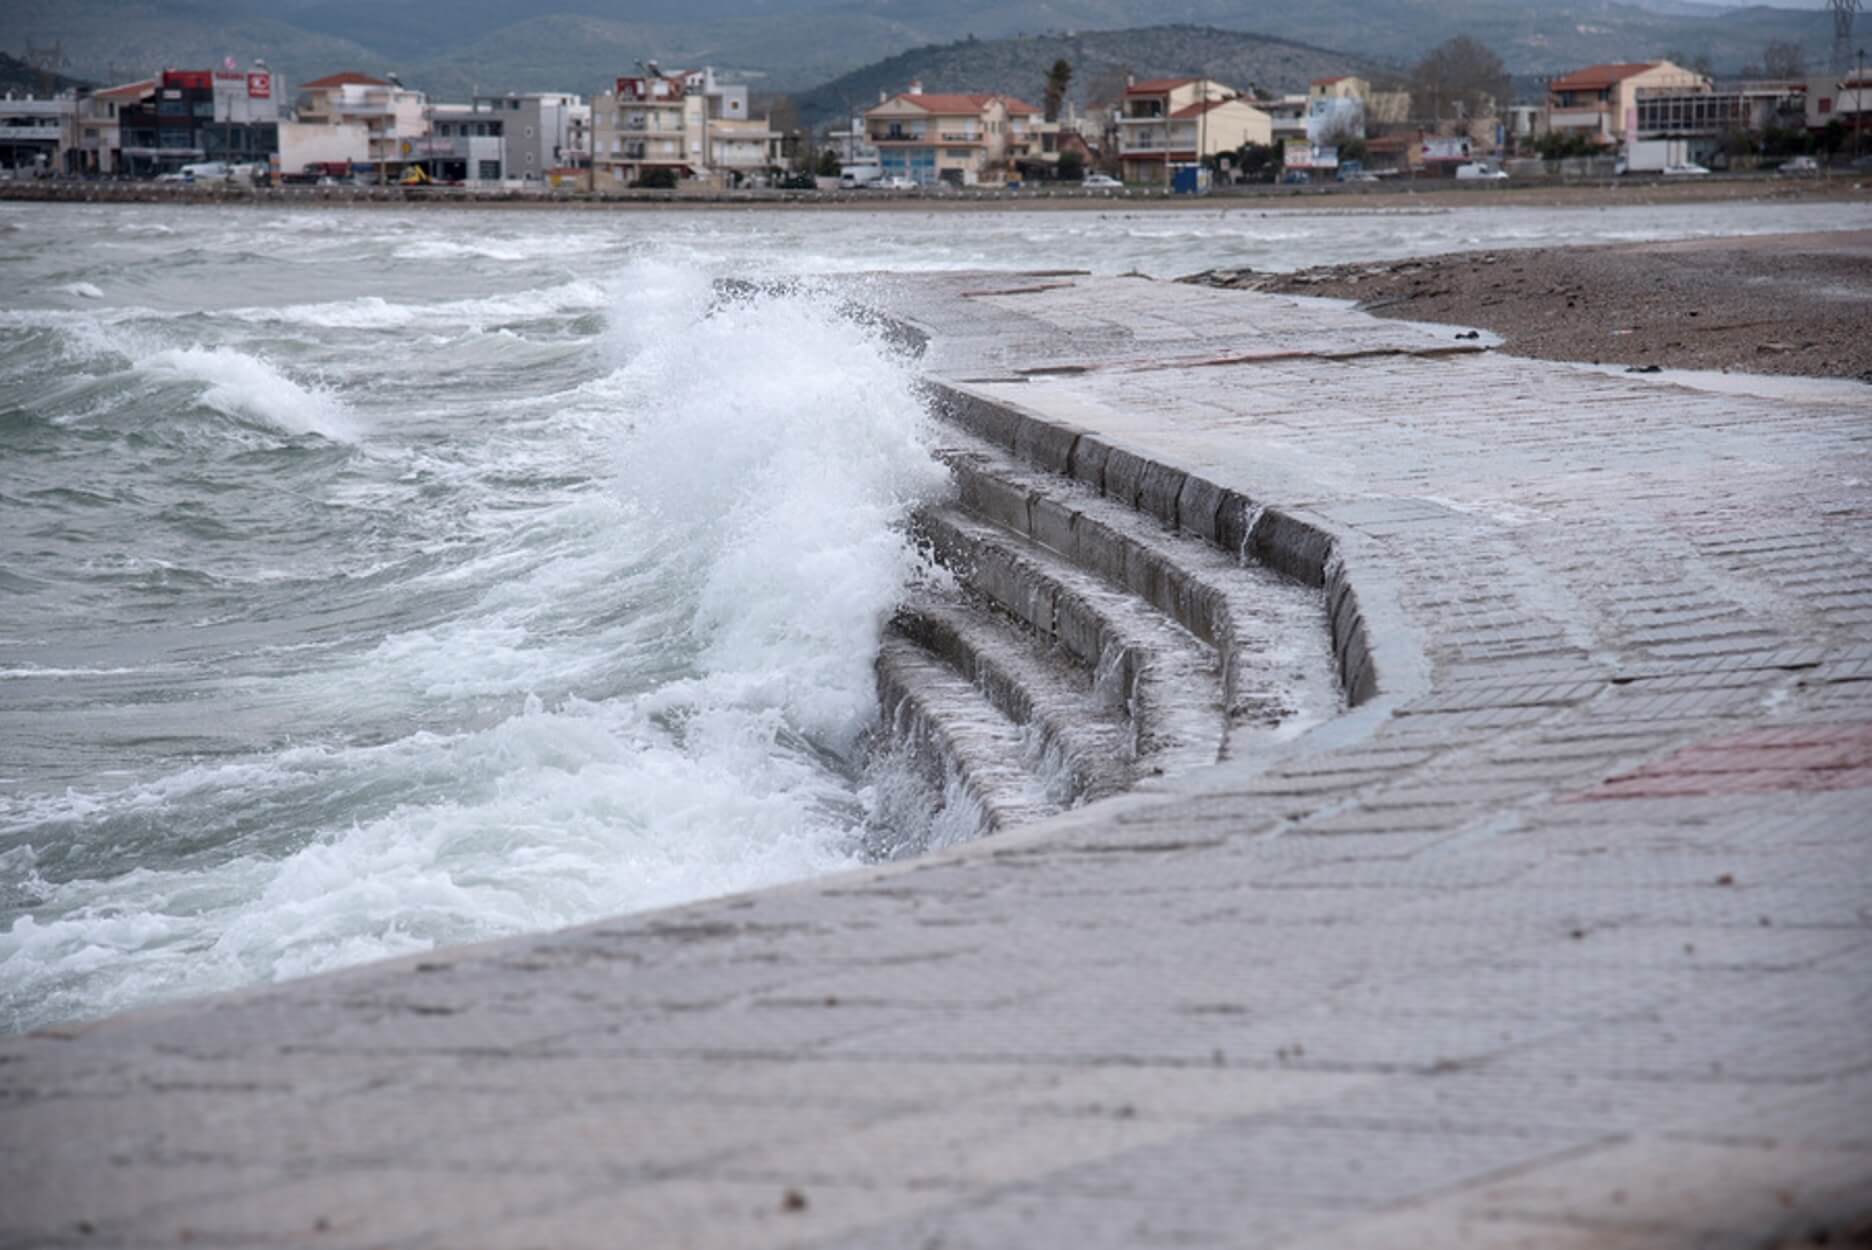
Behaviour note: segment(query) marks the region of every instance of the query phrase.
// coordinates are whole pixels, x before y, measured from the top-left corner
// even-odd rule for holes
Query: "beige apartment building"
[[[926,93],[920,82],[913,82],[907,91],[888,98],[865,112],[867,140],[877,148],[880,167],[885,178],[905,178],[923,187],[944,183],[956,186],[999,185],[1018,177],[1023,162],[1056,163],[1059,123],[1045,123],[1042,110],[1013,97],[990,93]]]
[[[652,63],[640,75],[618,77],[613,91],[600,94],[592,103],[594,183],[601,189],[625,189],[657,170],[670,170],[678,179],[729,188],[762,182],[780,167],[783,138],[766,119],[752,117],[746,85],[719,82],[713,67],[663,72]]]
[[[299,174],[311,166],[346,164],[367,166],[380,180],[392,181],[401,175],[415,141],[428,139],[430,128],[426,97],[422,92],[406,89],[398,83],[347,70],[302,84],[293,121],[279,124],[280,169],[283,174]]]
[[[1256,106],[1232,88],[1209,79],[1186,77],[1128,83],[1124,94],[1119,125],[1119,153],[1124,181],[1150,185],[1168,185],[1177,169],[1197,164],[1199,160],[1235,151],[1246,142],[1266,146],[1273,141],[1273,118],[1269,112]]]
[[[1617,145],[1633,135],[1638,127],[1638,102],[1641,91],[1647,93],[1668,89],[1677,94],[1711,91],[1711,79],[1668,61],[1596,65],[1554,79],[1549,85],[1546,124],[1550,133],[1581,136],[1605,147]]]

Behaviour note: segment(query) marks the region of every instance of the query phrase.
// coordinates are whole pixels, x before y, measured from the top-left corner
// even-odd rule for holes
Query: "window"
[[[479,179],[486,181],[498,181],[501,177],[501,167],[499,161],[491,160],[483,160],[478,163]]]
[[[534,127],[530,125],[524,128],[524,137],[529,139],[534,137],[535,131]]]

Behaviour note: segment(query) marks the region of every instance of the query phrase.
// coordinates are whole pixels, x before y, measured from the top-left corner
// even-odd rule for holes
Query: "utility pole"
[[[1831,73],[1844,74],[1851,62],[1852,37],[1855,15],[1862,8],[1861,0],[1829,0],[1828,6],[1833,17],[1834,35],[1830,67]]]
[[[1855,162],[1861,158],[1862,136],[1865,124],[1865,51],[1863,47],[1857,52],[1857,71],[1854,78],[1854,156]]]

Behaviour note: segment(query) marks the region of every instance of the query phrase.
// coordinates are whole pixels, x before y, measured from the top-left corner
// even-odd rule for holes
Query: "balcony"
[[[984,142],[984,136],[978,132],[965,132],[941,132],[938,137],[941,142],[948,144],[976,144]]]
[[[1550,130],[1578,130],[1587,129],[1599,132],[1604,132],[1610,113],[1596,109],[1573,109],[1550,111],[1548,122]]]

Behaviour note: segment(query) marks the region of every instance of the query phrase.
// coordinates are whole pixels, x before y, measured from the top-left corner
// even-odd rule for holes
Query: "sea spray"
[[[703,270],[646,260],[614,274],[605,326],[587,332],[592,371],[566,391],[507,409],[469,441],[402,432],[421,423],[373,420],[370,448],[342,463],[346,475],[379,475],[306,500],[315,519],[341,501],[372,525],[423,523],[404,540],[430,550],[325,585],[318,621],[389,601],[412,623],[355,641],[269,639],[285,667],[215,682],[239,705],[291,715],[274,742],[231,757],[200,759],[0,801],[0,837],[33,871],[0,938],[0,1018],[15,1028],[459,942],[542,929],[799,878],[853,863],[880,798],[855,756],[876,709],[872,664],[880,631],[916,563],[902,526],[909,509],[946,480],[927,453],[909,362],[826,299],[802,291],[722,300]],[[212,408],[279,429],[344,412],[316,407],[322,392],[254,353],[204,347],[140,355],[140,369]],[[399,319],[366,304],[353,334],[397,333]],[[434,429],[467,420],[472,400],[450,394]],[[113,848],[133,848],[136,866],[126,874]]]

